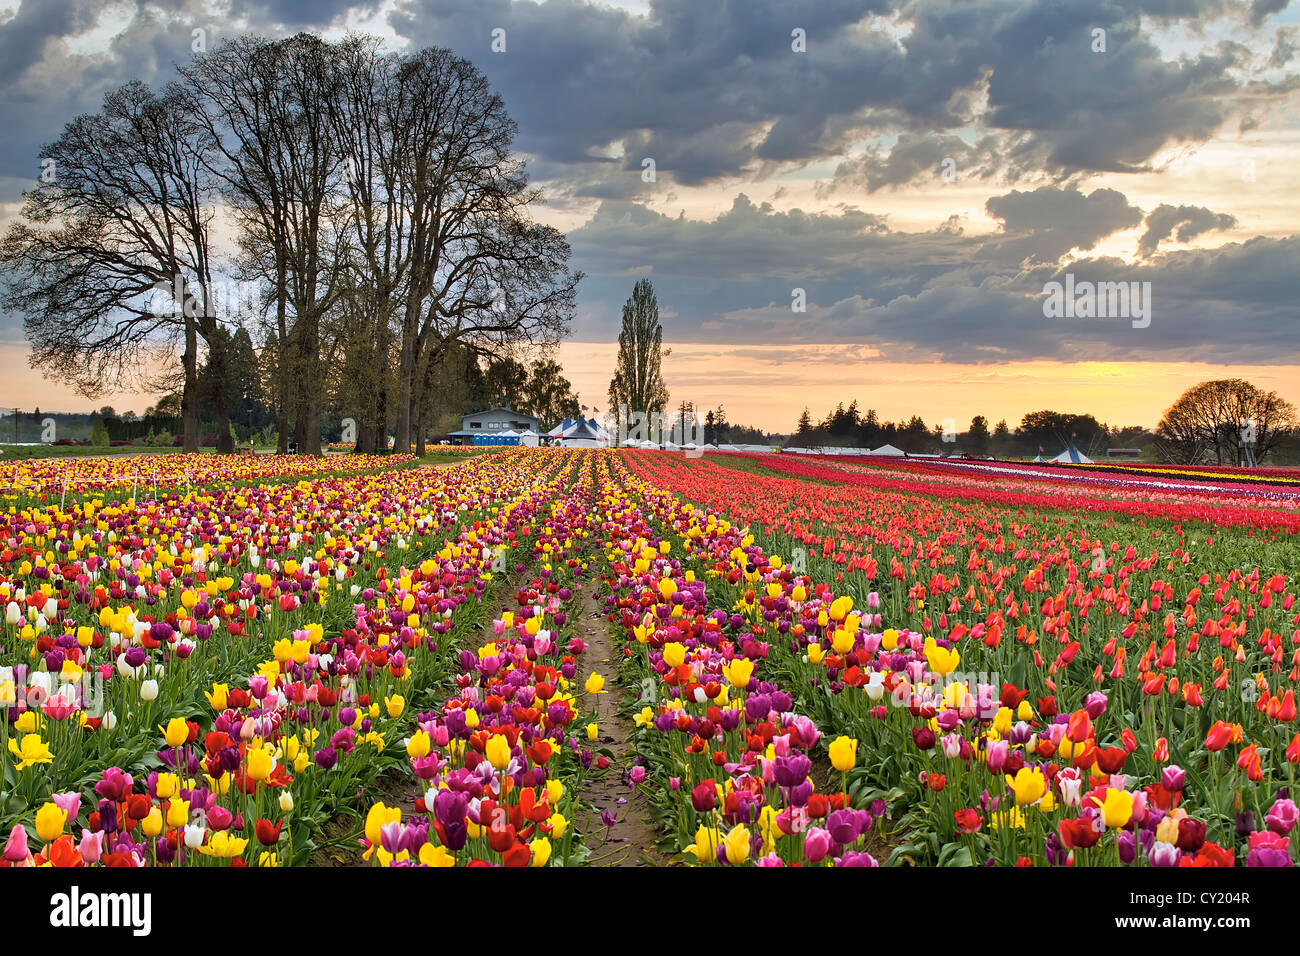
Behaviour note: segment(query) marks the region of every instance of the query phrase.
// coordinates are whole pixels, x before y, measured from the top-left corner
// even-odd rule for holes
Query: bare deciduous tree
[[[135,81],[107,95],[101,112],[78,117],[40,154],[55,170],[54,180],[28,193],[22,217],[6,234],[0,256],[10,278],[4,305],[23,315],[34,366],[66,379],[87,397],[148,375],[157,349],[183,341],[185,449],[197,451],[196,394],[199,337],[209,342],[214,361],[221,361],[216,307],[212,299],[213,266],[210,237],[213,208],[212,183],[202,158],[212,145],[210,136],[189,109],[184,93],[174,85],[159,95]],[[223,402],[218,409],[228,441],[228,410]]]

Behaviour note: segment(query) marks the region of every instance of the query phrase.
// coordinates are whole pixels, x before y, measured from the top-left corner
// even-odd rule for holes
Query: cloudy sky
[[[551,0],[242,0],[140,3],[91,0],[0,0],[0,226],[10,220],[39,171],[36,155],[72,115],[97,108],[104,92],[132,78],[164,83],[189,56],[197,28],[210,45],[235,33],[374,32],[394,50],[444,45],[475,61],[500,91],[520,130],[517,144],[549,200],[538,216],[566,230],[586,279],[563,362],[586,403],[604,408],[621,305],[638,277],[654,280],[671,355],[666,370],[674,402],[725,403],[731,419],[787,431],[805,404],[816,414],[853,398],[889,419],[920,412],[927,420],[1018,417],[1040,407],[1092,412],[1112,424],[1152,424],[1181,389],[1204,378],[1240,375],[1300,403],[1300,188],[1300,11],[1285,0]],[[1077,282],[1150,282],[1150,324],[1139,329],[1125,318],[1045,318],[1043,288],[1070,273]],[[26,368],[20,324],[0,315],[0,404],[84,409],[88,403]],[[147,396],[109,396],[141,412]]]

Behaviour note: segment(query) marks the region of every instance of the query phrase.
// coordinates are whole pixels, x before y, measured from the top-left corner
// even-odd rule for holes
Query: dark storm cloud
[[[1269,16],[1281,12],[1286,9],[1289,4],[1289,0],[1253,0],[1250,13],[1252,23],[1259,24]]]
[[[841,164],[834,173],[835,185],[860,188],[872,193],[884,188],[912,184],[936,186],[955,179],[987,178],[998,170],[999,142],[996,136],[987,136],[972,144],[954,134],[904,132],[889,150],[870,149],[862,156]]]
[[[989,79],[987,123],[993,127],[1030,133],[1042,151],[1041,160],[1049,170],[1131,171],[1144,169],[1155,154],[1166,145],[1207,140],[1228,117],[1230,97],[1238,88],[1228,71],[1238,65],[1231,55],[1214,53],[1168,63],[1150,38],[1142,33],[1137,15],[1129,5],[1091,0],[1067,0],[1061,3],[1034,4],[1006,15],[992,32],[991,39],[998,51]]]
[[[247,19],[259,23],[282,25],[291,29],[324,27],[350,11],[363,15],[371,12],[380,5],[376,2],[358,2],[354,0],[232,0],[228,17],[233,20]]]
[[[1145,261],[1134,267],[1091,259],[1071,267],[1147,276],[1155,284],[1158,312],[1147,331],[1047,325],[1037,294],[1064,254],[1092,249],[1109,235],[1143,223],[1144,213],[1113,188],[1083,192],[1074,186],[1089,172],[1143,170],[1171,146],[1196,145],[1276,102],[1294,80],[1261,79],[1247,46],[1206,37],[1201,27],[1227,14],[1242,28],[1265,22],[1285,5],[1271,0],[652,0],[648,17],[573,0],[408,0],[389,21],[413,46],[446,45],[484,69],[519,125],[518,144],[553,202],[566,208],[601,199],[592,221],[571,233],[575,266],[589,273],[580,293],[579,338],[609,338],[635,276],[652,276],[677,340],[887,342],[893,354],[939,354],[959,362],[1040,357],[1081,358],[1118,347],[1127,359],[1164,357],[1210,342],[1213,361],[1296,361],[1295,349],[1277,330],[1295,328],[1296,240],[1261,239],[1208,252],[1159,253],[1159,242],[1223,228],[1221,215],[1197,206],[1161,207],[1146,217]],[[36,174],[36,153],[77,113],[97,109],[105,92],[133,78],[162,85],[189,56],[192,28],[209,30],[210,45],[239,29],[272,34],[327,27],[376,6],[342,0],[237,0],[215,19],[206,0],[139,5],[130,26],[102,54],[66,56],[61,40],[89,31],[108,4],[91,0],[29,0],[0,29],[0,166],[10,203]],[[762,178],[818,162],[837,168],[833,198],[851,201],[902,187],[939,188],[942,160],[954,158],[958,179],[1054,185],[995,196],[986,207],[1004,226],[995,236],[967,235],[955,217],[927,232],[897,232],[881,214],[847,205],[828,213],[778,210],[743,197],[710,222],[659,215],[639,202],[676,186]],[[1168,61],[1142,24],[1184,25],[1196,52]],[[1269,62],[1277,69],[1294,59],[1294,29],[1279,26]],[[808,312],[789,309],[795,287],[806,290]],[[656,161],[657,184],[642,178],[644,158]],[[1093,52],[1093,29],[1105,29],[1106,52]],[[490,49],[496,28],[505,30],[506,52]],[[790,49],[795,29],[806,34],[807,52]]]
[[[391,26],[414,45],[447,45],[484,68],[520,124],[519,146],[548,163],[584,163],[616,157],[628,174],[639,174],[643,158],[654,158],[660,175],[690,186],[733,176],[763,177],[785,167],[843,156],[851,144],[885,132],[899,134],[898,157],[875,155],[855,175],[871,189],[893,184],[964,129],[966,171],[973,175],[1003,174],[1008,183],[1029,172],[1059,178],[1081,170],[1140,170],[1165,146],[1204,141],[1224,123],[1247,77],[1237,75],[1243,53],[1227,47],[1169,63],[1139,27],[1140,13],[1160,22],[1197,22],[1236,9],[1245,20],[1267,16],[1275,5],[1225,0],[756,0],[730,3],[652,0],[648,17],[573,0],[539,3],[498,0],[406,0],[390,18]],[[28,2],[0,30],[0,78],[9,128],[23,129],[14,107],[33,95],[20,78],[57,68],[69,87],[79,88],[85,72],[105,87],[134,78],[153,79],[189,54],[188,45],[170,45],[168,58],[133,58],[149,32],[182,38],[196,24],[219,34],[235,22],[264,33],[323,28],[377,8],[377,0],[236,0],[222,19],[196,0],[136,8],[136,21],[105,55],[60,61],[56,40],[87,30],[106,4],[87,0]],[[607,169],[576,175],[573,196],[588,184],[594,198],[635,195]],[[27,121],[53,139],[63,115],[40,109]],[[1256,79],[1249,88],[1253,102],[1264,102],[1277,91]],[[1094,28],[1106,29],[1106,53],[1091,52]],[[996,161],[987,156],[988,136],[1002,136]],[[505,52],[492,52],[493,30],[504,30]],[[806,53],[792,50],[794,30],[806,38]]]
[[[0,26],[0,87],[10,84],[47,55],[47,45],[66,36],[74,35],[93,26],[96,17],[106,4],[100,0],[43,0],[22,3],[13,17]]]
[[[393,19],[394,27],[417,44],[441,43],[471,57],[488,72],[521,124],[520,146],[556,161],[579,161],[621,143],[629,171],[647,155],[683,185],[764,172],[767,162],[802,164],[838,154],[851,134],[889,131],[914,134],[900,144],[930,143],[972,123],[1017,137],[1005,161],[1013,176],[1031,171],[1059,176],[1082,170],[1138,170],[1166,145],[1203,142],[1225,122],[1241,82],[1232,75],[1241,54],[1225,49],[1170,63],[1138,26],[1144,12],[1160,23],[1208,17],[1246,6],[1221,0],[1035,0],[913,0],[906,2],[699,3],[694,0],[655,0],[648,18],[563,0],[538,5],[500,0],[451,0],[436,4],[408,4]],[[871,15],[896,13],[911,29],[898,40]],[[904,155],[893,170],[868,170],[888,185],[915,160]],[[807,35],[807,53],[792,52],[790,32],[797,26]],[[489,52],[494,28],[505,29],[506,52]],[[1106,53],[1093,53],[1093,29],[1105,30]],[[1255,84],[1252,97],[1268,98],[1271,87]]]
[[[1230,229],[1238,222],[1232,215],[1216,213],[1204,207],[1183,205],[1177,207],[1167,204],[1162,204],[1149,213],[1146,219],[1146,230],[1140,239],[1138,250],[1140,255],[1148,256],[1155,252],[1160,242],[1174,235],[1178,242],[1187,242],[1206,231]]]
[[[637,275],[649,275],[655,284],[669,340],[726,343],[850,342],[879,347],[884,359],[989,362],[1041,359],[1209,361],[1221,364],[1300,362],[1293,335],[1300,317],[1295,302],[1295,274],[1300,265],[1300,239],[1256,239],[1211,250],[1165,253],[1135,265],[1111,258],[1082,258],[1067,267],[1077,279],[1098,282],[1151,282],[1153,307],[1151,327],[1139,330],[1122,320],[1044,318],[1043,286],[1068,271],[1050,263],[1023,270],[1008,258],[984,256],[986,245],[1029,240],[1082,247],[1122,227],[1142,223],[1142,212],[1112,190],[1085,195],[1061,190],[1002,196],[1007,235],[991,240],[940,230],[923,234],[891,231],[869,213],[785,213],[743,199],[710,223],[663,216],[634,204],[604,203],[590,223],[571,233],[575,251],[589,271],[578,338],[605,338]],[[1066,210],[1080,219],[1076,231],[1057,234],[1048,220],[1051,209]],[[793,290],[802,288],[808,311],[792,311]]]
[[[1041,187],[1031,192],[1016,191],[989,199],[985,207],[990,216],[1001,221],[1009,238],[990,241],[989,249],[1010,262],[1054,262],[1074,249],[1087,250],[1112,233],[1140,224],[1143,211],[1129,203],[1123,194],[1113,189],[1098,189],[1087,195],[1075,188]]]

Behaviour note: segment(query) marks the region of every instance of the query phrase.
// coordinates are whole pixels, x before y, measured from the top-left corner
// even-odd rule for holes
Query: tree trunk
[[[393,452],[398,453],[410,452],[411,445],[411,424],[416,358],[415,341],[418,323],[419,301],[413,297],[407,304],[403,322],[398,372],[398,386],[396,399],[398,411]]]
[[[301,342],[301,364],[303,371],[298,386],[302,393],[302,411],[299,452],[320,457],[322,453],[321,428],[322,410],[321,361],[319,353],[319,316],[313,315],[307,322]]]
[[[230,375],[229,358],[225,342],[217,335],[209,344],[209,355],[218,384],[215,397],[217,418],[217,454],[234,454],[234,441],[231,432],[230,405],[227,384]]]
[[[277,418],[277,454],[282,455],[287,454],[289,437],[289,414],[288,410],[290,371],[289,365],[290,345],[287,334],[287,292],[285,288],[286,276],[284,267],[281,263],[277,269],[278,292],[277,297],[277,326],[278,330],[276,390],[277,394],[276,408]]]
[[[195,322],[187,317],[185,323],[185,347],[183,358],[184,384],[182,394],[182,413],[184,437],[183,449],[187,453],[197,453],[199,449],[197,406],[198,375],[197,370],[197,331]]]

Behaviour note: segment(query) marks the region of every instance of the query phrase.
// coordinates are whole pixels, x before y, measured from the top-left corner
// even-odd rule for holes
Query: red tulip
[[[278,843],[280,837],[283,824],[282,820],[273,825],[267,819],[257,819],[255,827],[256,837],[261,844],[268,847],[273,846]]]
[[[1090,818],[1086,817],[1079,817],[1071,819],[1063,819],[1058,824],[1058,834],[1063,845],[1068,849],[1086,849],[1096,845],[1102,833],[1095,829]]]
[[[1086,710],[1078,710],[1071,714],[1066,729],[1066,737],[1074,743],[1081,743],[1089,739],[1093,734],[1093,728],[1091,719]]]

